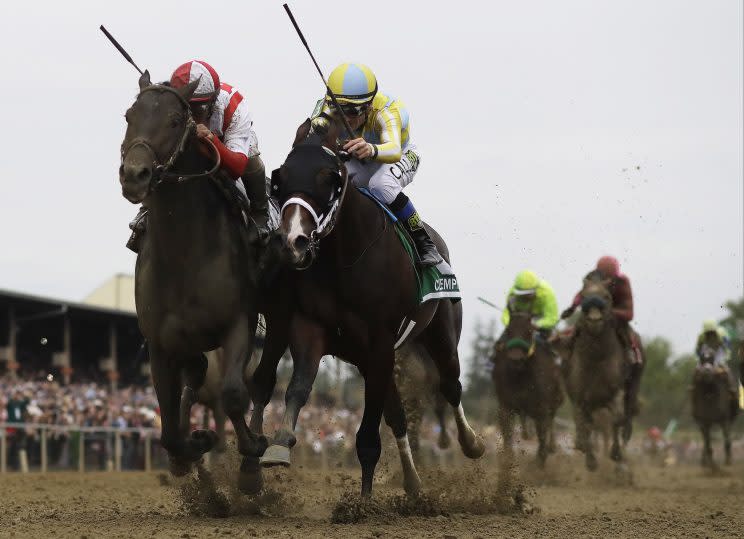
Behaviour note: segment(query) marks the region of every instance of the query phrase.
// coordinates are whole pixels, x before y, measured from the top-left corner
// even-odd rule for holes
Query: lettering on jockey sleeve
[[[448,276],[444,277],[440,277],[434,281],[434,287],[435,291],[446,291],[453,290],[457,289],[457,278],[454,276]]]

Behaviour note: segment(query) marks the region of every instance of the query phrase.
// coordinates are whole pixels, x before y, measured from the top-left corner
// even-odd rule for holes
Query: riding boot
[[[418,213],[409,198],[401,191],[390,205],[390,209],[402,223],[414,241],[419,260],[418,261],[419,265],[423,267],[435,266],[443,260],[436,246],[429,235]]]
[[[134,219],[129,223],[129,227],[132,231],[131,235],[125,246],[138,255],[141,247],[142,239],[146,230],[148,209],[143,204]]]
[[[241,177],[243,181],[251,206],[251,213],[250,217],[255,226],[255,231],[256,237],[251,239],[264,243],[268,240],[269,234],[269,205],[264,164],[259,156],[256,155],[250,158],[245,170]]]

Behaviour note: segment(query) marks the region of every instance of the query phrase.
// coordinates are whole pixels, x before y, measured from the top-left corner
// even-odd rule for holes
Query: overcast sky
[[[583,276],[603,253],[617,255],[635,290],[637,329],[643,334],[670,337],[677,353],[689,351],[703,319],[722,316],[723,301],[742,296],[742,1],[674,1],[390,2],[373,2],[295,2],[290,4],[325,73],[344,60],[367,63],[377,74],[382,90],[406,101],[412,120],[411,137],[421,151],[422,165],[408,193],[422,214],[447,239],[464,296],[465,326],[460,353],[466,353],[475,320],[496,314],[475,299],[482,295],[500,304],[517,271],[530,267],[554,286],[561,307],[568,305]],[[285,158],[296,128],[323,93],[323,86],[278,1],[225,2],[37,2],[4,2],[0,19],[1,101],[5,127],[1,130],[0,287],[78,301],[115,272],[133,272],[135,258],[124,246],[136,208],[122,197],[118,181],[119,148],[125,129],[123,114],[137,93],[137,75],[97,29],[103,22],[154,80],[166,80],[177,65],[195,57],[211,62],[226,82],[238,87],[250,104],[263,158],[270,170]]]

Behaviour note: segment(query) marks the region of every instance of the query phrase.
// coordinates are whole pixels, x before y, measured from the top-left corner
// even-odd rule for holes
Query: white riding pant
[[[395,163],[382,163],[373,161],[365,162],[353,159],[346,163],[346,167],[354,185],[360,187],[366,187],[380,200],[386,204],[391,204],[404,187],[412,182],[420,163],[420,157],[414,144],[408,144],[403,150],[401,159]]]

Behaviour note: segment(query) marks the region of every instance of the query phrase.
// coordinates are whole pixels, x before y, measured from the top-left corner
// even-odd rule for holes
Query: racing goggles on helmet
[[[367,112],[372,102],[367,102],[359,104],[349,103],[339,103],[341,111],[348,116],[358,116],[362,115]],[[335,111],[336,107],[333,101],[329,100],[328,104],[331,111]]]

